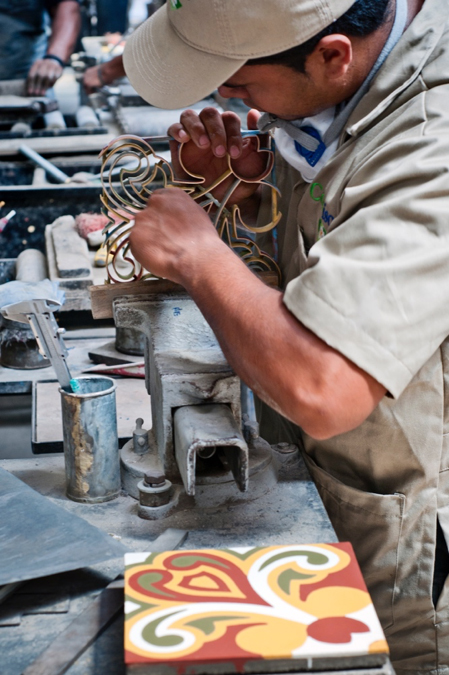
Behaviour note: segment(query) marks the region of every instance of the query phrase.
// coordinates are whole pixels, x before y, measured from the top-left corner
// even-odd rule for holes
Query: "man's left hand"
[[[94,92],[98,89],[102,87],[106,82],[101,80],[99,70],[101,66],[96,65],[89,68],[85,71],[83,76],[82,83],[87,93],[90,94]]]
[[[194,275],[205,256],[209,257],[216,251],[218,255],[228,249],[220,239],[208,215],[194,200],[181,189],[168,188],[155,191],[150,198],[147,207],[135,215],[135,224],[131,232],[130,239],[132,253],[145,269],[159,277],[167,278],[183,286],[183,280]]]
[[[27,94],[30,96],[44,96],[47,90],[52,87],[57,80],[63,73],[63,68],[55,59],[38,59],[33,64],[29,72],[27,82]]]

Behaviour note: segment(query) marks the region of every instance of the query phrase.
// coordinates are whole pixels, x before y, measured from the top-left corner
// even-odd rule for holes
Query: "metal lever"
[[[40,354],[49,359],[56,373],[57,378],[62,388],[71,391],[72,387],[71,383],[72,377],[66,362],[67,350],[61,336],[65,331],[57,325],[53,313],[60,308],[61,303],[53,300],[43,299],[35,299],[7,305],[0,310],[4,318],[13,321],[29,324],[36,340]]]

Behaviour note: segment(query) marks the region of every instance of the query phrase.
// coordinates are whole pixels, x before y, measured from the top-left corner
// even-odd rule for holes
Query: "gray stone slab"
[[[0,506],[2,517],[0,524],[0,584],[6,584],[35,578],[63,571],[77,569],[123,555],[124,549],[120,544],[80,518],[59,507],[38,493],[7,471],[0,468]]]

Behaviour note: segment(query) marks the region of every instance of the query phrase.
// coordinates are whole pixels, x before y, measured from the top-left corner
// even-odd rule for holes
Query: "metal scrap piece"
[[[54,640],[50,645],[37,659],[24,670],[22,675],[62,675],[95,640],[123,609],[123,590],[119,588],[107,588]]]
[[[0,508],[2,515],[0,523],[0,584],[7,584],[23,580],[36,578],[84,567],[122,556],[126,550],[124,546],[84,520],[60,507],[38,493],[4,469],[0,469]]]

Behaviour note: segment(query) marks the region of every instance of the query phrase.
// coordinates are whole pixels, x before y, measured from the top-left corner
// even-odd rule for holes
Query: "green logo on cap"
[[[182,4],[180,0],[170,0],[170,4],[172,9],[178,9],[182,7]]]

